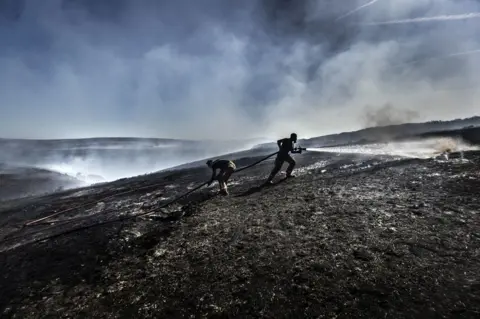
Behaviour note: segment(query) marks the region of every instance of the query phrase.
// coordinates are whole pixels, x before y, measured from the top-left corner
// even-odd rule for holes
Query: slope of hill
[[[170,200],[205,181],[210,173],[206,167],[188,168],[142,176],[13,203],[0,211],[0,269],[1,277],[0,314],[11,318],[62,317],[128,318],[249,317],[431,318],[436,317],[476,318],[480,313],[480,199],[478,195],[480,154],[477,150],[453,155],[449,158],[407,159],[398,156],[325,153],[304,153],[297,157],[297,178],[281,181],[272,187],[260,187],[271,169],[273,158],[232,176],[229,197],[217,196],[217,184],[201,189],[163,209],[158,208]],[[21,227],[25,222],[54,213],[59,214],[29,227]],[[260,153],[250,158],[244,153],[242,166],[258,161]],[[132,217],[119,222],[114,220],[127,216]],[[47,240],[40,239],[53,235],[58,237]],[[136,216],[148,212],[153,215]]]

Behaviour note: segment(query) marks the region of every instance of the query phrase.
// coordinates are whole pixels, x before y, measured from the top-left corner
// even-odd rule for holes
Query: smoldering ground
[[[479,67],[478,54],[472,53],[479,48],[478,20],[470,13],[480,11],[479,1],[403,1],[391,0],[369,1],[222,1],[218,0],[184,1],[107,1],[53,0],[41,1],[25,0],[5,3],[2,8],[0,63],[0,92],[2,112],[0,131],[1,136],[55,138],[98,136],[154,136],[184,138],[229,138],[282,135],[295,131],[304,137],[362,128],[365,106],[380,108],[387,104],[399,110],[412,110],[418,113],[417,121],[469,116],[474,113],[479,94],[470,88],[478,81]],[[465,14],[462,20],[436,20],[416,23],[416,18]],[[377,21],[409,20],[411,22],[374,26]]]
[[[30,201],[20,201],[2,210],[0,279],[2,288],[0,307],[4,316],[26,318],[63,314],[72,317],[81,312],[88,317],[131,317],[132,312],[143,318],[203,316],[208,317],[299,317],[384,318],[417,318],[422,316],[477,318],[479,313],[478,268],[479,226],[478,168],[480,156],[478,152],[465,153],[468,162],[407,159],[397,160],[388,156],[364,156],[358,159],[343,155],[343,161],[330,162],[331,155],[310,152],[298,157],[297,178],[258,190],[258,185],[265,180],[273,163],[267,161],[234,175],[229,197],[215,196],[218,185],[198,191],[161,211],[159,207],[196,186],[205,177],[201,170],[191,169],[139,177]],[[54,212],[61,213],[30,227],[19,227],[35,219],[50,216]],[[111,222],[135,214],[137,218],[116,223]],[[138,216],[155,209],[154,217]],[[125,189],[134,191],[119,196]]]
[[[442,137],[438,138],[434,138],[416,139],[386,143],[378,143],[362,145],[356,145],[336,147],[314,148],[308,148],[308,151],[348,154],[355,154],[384,155],[395,156],[403,158],[416,158],[423,159],[434,158],[444,154],[453,153],[451,152],[460,153],[468,151],[476,151],[480,150],[479,145],[473,145],[461,139],[449,137]]]

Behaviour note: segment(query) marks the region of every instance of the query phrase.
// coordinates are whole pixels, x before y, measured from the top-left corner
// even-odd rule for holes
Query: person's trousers
[[[233,165],[228,165],[230,166],[220,172],[217,178],[220,188],[220,190],[227,190],[227,186],[226,184],[231,176],[235,170],[235,166]]]
[[[287,176],[290,176],[294,168],[296,163],[294,159],[292,158],[290,154],[278,154],[275,160],[274,168],[273,168],[268,180],[272,180],[276,174],[280,171],[285,161],[286,162],[290,165],[287,168],[286,172]]]

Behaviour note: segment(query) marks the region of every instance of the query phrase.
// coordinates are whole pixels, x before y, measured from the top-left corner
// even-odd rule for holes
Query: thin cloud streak
[[[340,16],[334,20],[337,21],[347,17],[361,10],[374,4],[380,0],[373,0],[369,2],[352,10],[341,16]]]
[[[469,13],[453,15],[446,15],[427,17],[423,17],[397,20],[378,22],[363,23],[360,25],[376,26],[381,25],[400,24],[419,23],[426,22],[445,21],[460,20],[475,19],[480,18],[480,12],[473,12]]]

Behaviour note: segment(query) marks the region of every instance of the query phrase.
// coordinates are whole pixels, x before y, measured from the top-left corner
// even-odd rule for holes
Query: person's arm
[[[283,140],[281,139],[280,138],[277,142],[277,144],[280,150],[281,146]]]

